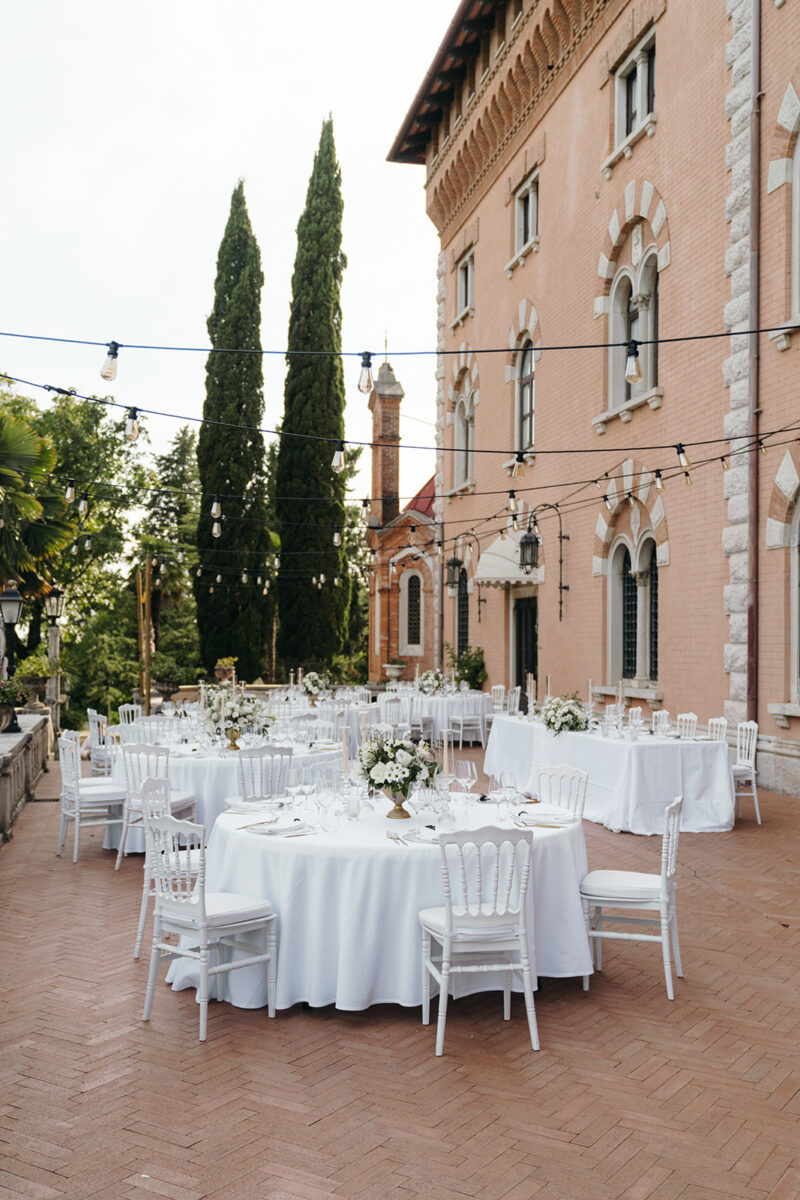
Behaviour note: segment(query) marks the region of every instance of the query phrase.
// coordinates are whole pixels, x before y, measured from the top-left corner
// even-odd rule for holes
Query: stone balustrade
[[[47,770],[48,749],[52,738],[49,712],[45,711],[44,715],[18,712],[18,720],[23,732],[18,734],[0,733],[0,844],[11,836],[11,828],[15,819],[25,802],[32,798],[35,786],[43,771]]]

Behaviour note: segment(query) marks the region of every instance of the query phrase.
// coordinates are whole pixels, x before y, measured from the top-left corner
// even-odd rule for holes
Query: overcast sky
[[[1,78],[5,214],[0,229],[0,330],[126,343],[208,346],[205,321],[212,304],[216,257],[235,183],[243,177],[250,218],[261,249],[266,281],[262,297],[262,342],[265,349],[285,350],[297,221],[301,212],[322,121],[331,111],[345,194],[343,242],[349,263],[342,292],[344,350],[382,350],[387,333],[391,363],[405,391],[403,441],[432,445],[435,408],[434,356],[402,357],[398,351],[435,349],[436,232],[425,214],[424,167],[387,164],[386,155],[456,7],[456,0],[342,0],[284,4],[269,0],[144,0],[130,5],[108,0],[29,0],[4,7],[2,19],[3,68]],[[111,392],[120,403],[198,417],[203,409],[205,355],[122,350],[115,385],[100,380],[103,350],[1,337],[0,369],[14,376],[95,394]],[[347,437],[369,439],[370,418],[357,387],[358,361],[345,359]],[[265,358],[265,427],[282,418],[284,358]],[[408,451],[401,456],[401,492],[411,495],[433,472],[433,453]],[[181,422],[150,418],[153,447],[160,452]],[[367,450],[357,495],[369,493]]]

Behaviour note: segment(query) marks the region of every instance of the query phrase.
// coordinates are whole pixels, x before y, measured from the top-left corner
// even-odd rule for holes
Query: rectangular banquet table
[[[302,1001],[314,1006],[334,1005],[342,1010],[362,1010],[379,1003],[420,1006],[422,993],[419,909],[443,904],[439,843],[402,846],[387,840],[386,831],[405,833],[410,822],[389,820],[380,812],[361,815],[357,821],[343,820],[340,831],[293,838],[258,835],[242,827],[259,818],[225,813],[216,821],[207,852],[207,889],[235,891],[270,900],[278,917],[277,1008],[284,1009]],[[530,899],[534,914],[529,923],[532,976],[573,977],[591,973],[592,967],[579,890],[588,867],[582,824],[574,822],[560,829],[534,828]],[[245,967],[225,976],[225,998],[241,1008],[266,1006],[266,972]],[[458,806],[459,826],[473,828],[497,822],[495,805],[464,802]],[[173,963],[167,980],[177,989],[198,986],[192,962]],[[500,975],[460,977],[457,994],[502,987]]]
[[[665,809],[680,794],[684,798],[682,830],[689,832],[717,832],[730,830],[734,823],[734,785],[728,745],[723,742],[657,737],[641,732],[638,739],[604,737],[594,733],[550,732],[540,722],[498,714],[493,723],[484,763],[485,774],[498,776],[503,772],[513,773],[519,790],[536,795],[538,769],[545,766],[566,764],[586,770],[589,776],[584,817],[615,831],[662,835]]]

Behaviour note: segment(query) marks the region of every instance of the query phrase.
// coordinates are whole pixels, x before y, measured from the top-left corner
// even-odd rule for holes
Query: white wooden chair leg
[[[134,953],[134,959],[139,959],[141,948],[148,910],[151,887],[151,876],[149,867],[146,863],[144,870],[143,890]]]
[[[276,973],[277,941],[273,921],[268,928],[267,935],[267,947],[270,957],[267,966],[268,994],[268,1016],[274,1019],[276,1010]]]
[[[422,959],[422,1025],[430,1025],[430,993],[431,989],[430,982],[431,978],[427,964],[430,957],[431,944],[430,935],[427,931],[423,930],[422,935],[421,955]]]
[[[161,921],[157,915],[154,921],[153,937],[146,992],[145,1001],[142,1018],[143,1021],[149,1021],[151,1013],[160,958],[159,944],[161,937]]]
[[[677,914],[673,908],[670,925],[672,940],[674,962],[677,976],[683,978],[683,971],[679,943],[678,933]]]
[[[224,994],[224,978],[222,972],[216,976],[215,987],[215,998],[218,1003],[222,1003]],[[221,965],[223,957],[224,949],[221,943],[217,941],[216,948],[216,954],[217,966]]]
[[[449,945],[445,945],[443,954],[442,973],[442,980],[440,988],[436,1043],[435,1055],[441,1057],[443,1053],[447,1008],[449,993],[450,950]]]
[[[662,952],[667,993],[669,1000],[674,1000],[674,993],[671,968],[670,939],[669,923],[666,913],[662,912],[661,919],[661,930]]]
[[[128,828],[128,815],[126,811],[123,816],[118,852],[115,864],[115,870],[119,870],[120,865],[126,843]]]
[[[509,1021],[511,1018],[511,971],[504,971],[504,987],[503,991],[504,1001],[503,1006],[504,1020]]]
[[[198,992],[199,1016],[199,1038],[201,1042],[206,1040],[207,1034],[208,1000],[209,983],[208,966],[209,951],[207,946],[202,946],[200,953],[200,976]]]
[[[78,859],[79,847],[80,819],[79,810],[75,812],[74,823],[74,842],[73,863],[77,863]]]
[[[59,835],[57,847],[56,856],[60,856],[64,845],[68,820],[64,812],[62,811],[60,823]]]
[[[596,938],[592,939],[595,946],[595,968],[597,972],[601,972],[602,968],[602,942],[601,938]],[[594,907],[594,926],[596,931],[602,931],[602,909],[599,905]]]
[[[523,966],[522,977],[526,1011],[532,1048],[535,1052],[540,1049],[540,1045],[536,1015],[531,973],[526,949],[523,948],[523,954],[522,958]]]
[[[755,778],[754,776],[751,781],[754,805],[757,822],[760,826],[762,824],[759,807],[757,789]]]

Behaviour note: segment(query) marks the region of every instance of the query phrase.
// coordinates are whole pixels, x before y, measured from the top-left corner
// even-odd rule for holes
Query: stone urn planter
[[[233,677],[234,671],[234,667],[216,667],[214,670],[215,677],[222,682],[229,680]]]
[[[48,680],[47,676],[35,675],[28,676],[20,676],[19,680],[20,684],[29,694],[29,698],[27,708],[34,710],[47,707],[40,702],[40,695],[46,691]]]
[[[12,705],[0,705],[0,733],[2,733],[11,723],[16,713]]]
[[[384,663],[382,665],[387,677],[391,681],[397,681],[401,679],[406,666],[406,663]]]

